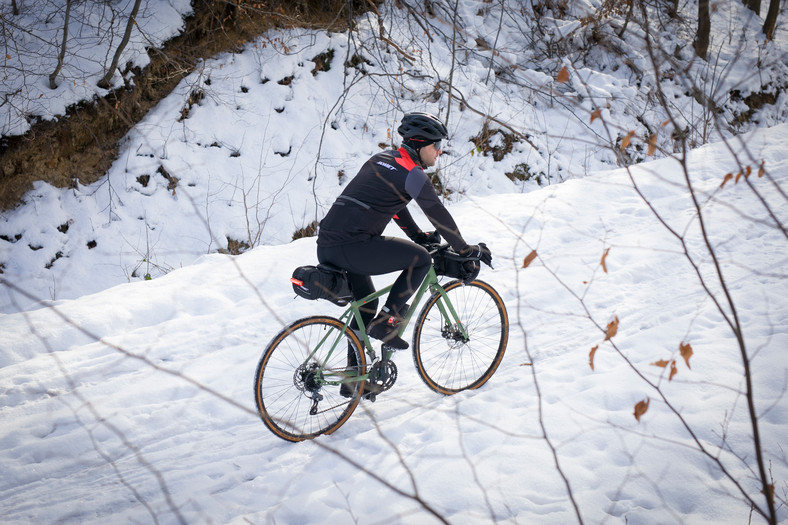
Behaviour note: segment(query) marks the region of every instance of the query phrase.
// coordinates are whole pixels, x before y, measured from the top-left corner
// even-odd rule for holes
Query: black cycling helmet
[[[431,143],[448,138],[448,133],[446,127],[437,117],[431,114],[423,112],[413,112],[405,114],[397,131],[402,137],[406,141],[413,138],[422,139],[426,139],[425,142]]]

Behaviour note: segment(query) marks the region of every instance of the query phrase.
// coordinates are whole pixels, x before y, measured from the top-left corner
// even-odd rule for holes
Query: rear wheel
[[[346,421],[358,405],[363,389],[363,381],[351,381],[355,377],[361,375],[366,366],[365,358],[360,341],[353,330],[348,329],[343,332],[343,324],[333,317],[316,316],[302,319],[291,324],[274,337],[265,350],[259,362],[254,379],[254,387],[256,406],[265,425],[280,438],[290,441],[300,441],[333,432]]]
[[[429,388],[443,394],[453,394],[462,390],[478,388],[486,383],[500,365],[507,345],[509,328],[507,311],[499,294],[486,282],[475,280],[465,286],[462,281],[453,281],[444,286],[444,290],[460,321],[459,326],[451,315],[447,315],[446,303],[440,294],[433,294],[420,313],[415,326],[413,340],[413,359],[419,374]]]

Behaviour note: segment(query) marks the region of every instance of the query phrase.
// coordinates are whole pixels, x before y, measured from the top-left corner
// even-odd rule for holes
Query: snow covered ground
[[[537,43],[487,1],[463,0],[462,66],[452,70],[452,53],[441,39],[430,40],[389,3],[380,15],[402,52],[373,45],[378,20],[361,18],[353,35],[295,31],[272,32],[239,52],[208,59],[124,138],[121,156],[100,182],[62,190],[38,183],[19,208],[0,214],[0,506],[3,523],[490,523],[602,523],[749,523],[751,510],[740,491],[762,506],[745,395],[742,358],[728,322],[733,316],[709,255],[678,157],[646,161],[628,171],[616,169],[615,134],[636,130],[631,151],[646,151],[640,116],[661,123],[646,54],[632,47],[632,61],[645,76],[593,49],[561,85],[543,71]],[[395,141],[394,129],[405,110],[446,113],[452,135],[438,167],[448,206],[468,241],[489,243],[496,265],[480,275],[498,289],[510,309],[511,335],[504,362],[485,388],[447,398],[434,394],[419,381],[407,352],[395,356],[401,374],[393,389],[361,407],[338,432],[308,443],[288,444],[267,431],[254,411],[252,376],[264,346],[286,324],[308,314],[341,312],[331,304],[295,299],[287,279],[295,266],[315,262],[314,236],[291,241],[295,232],[319,220],[364,159]],[[788,218],[788,93],[758,112],[761,129],[723,143],[719,135],[689,154],[688,172],[749,353],[754,399],[767,469],[775,487],[779,520],[787,520],[788,466],[784,450],[788,426],[786,238],[782,230]],[[712,44],[718,77],[694,61],[692,75],[721,81],[720,94],[785,77],[787,33],[780,25],[776,41],[737,48],[739,40],[718,38]],[[486,123],[471,107],[529,134],[536,149],[521,139],[500,162],[480,152],[473,140]],[[175,33],[186,2],[151,2],[140,27],[160,40]],[[735,2],[716,5],[713,35],[758,34],[758,23]],[[50,117],[79,97],[85,84],[63,83],[54,97],[38,83],[29,110]],[[704,113],[680,85],[664,82],[679,121],[697,125]],[[446,90],[430,93],[454,71],[453,87],[467,99],[448,103]],[[658,157],[674,151],[669,129],[658,132]],[[503,174],[526,167],[543,182],[510,180]],[[579,26],[553,20],[555,30],[582,40]],[[236,257],[215,253],[241,241],[252,249]],[[334,50],[331,69],[315,71],[316,58]],[[452,34],[445,20],[430,20],[434,30]],[[108,50],[84,52],[94,66]],[[503,133],[493,133],[489,147],[505,146]],[[636,421],[635,405],[648,400],[648,410]],[[665,33],[661,42],[672,50],[677,36]],[[750,178],[725,179],[749,166]],[[605,341],[608,323],[618,324],[617,334]],[[52,64],[28,68],[46,77]],[[3,125],[25,126],[3,113]],[[478,42],[499,44],[495,56]],[[577,17],[591,3],[576,2]],[[633,179],[653,209],[633,190]],[[686,362],[680,344],[693,348]],[[602,118],[588,118],[596,106]]]
[[[569,491],[585,523],[748,523],[750,509],[720,466],[759,504],[765,504],[755,481],[751,429],[746,412],[741,358],[733,335],[675,239],[634,192],[625,170],[612,170],[528,193],[480,196],[449,206],[467,239],[490,243],[496,266],[480,275],[500,291],[508,306],[512,328],[507,355],[495,376],[480,390],[443,398],[420,383],[407,352],[396,354],[399,382],[374,403],[367,402],[333,435],[298,444],[285,443],[266,430],[255,413],[251,386],[254,369],[266,342],[286,323],[312,313],[339,313],[333,304],[295,299],[287,279],[294,266],[315,261],[314,238],[254,249],[237,257],[213,254],[151,281],[131,282],[73,300],[56,301],[47,307],[0,316],[3,345],[0,367],[0,496],[4,523],[439,523],[531,523],[562,524],[578,521]],[[785,350],[788,340],[785,234],[776,229],[747,182],[761,193],[784,225],[788,215],[784,189],[788,180],[788,124],[748,134],[741,143],[711,145],[691,152],[688,171],[704,208],[705,224],[736,307],[750,353],[755,401],[766,460],[778,496],[784,501],[788,471],[784,450],[788,426]],[[668,225],[680,233],[712,295],[731,315],[699,233],[699,224],[677,160],[663,159],[633,167],[633,178]],[[731,151],[766,167],[768,175],[719,185],[734,164]],[[650,364],[662,359],[677,359],[677,375],[669,382],[668,370]],[[638,423],[633,415],[635,404],[649,398],[650,406]],[[603,328],[617,317],[618,333],[607,342]],[[694,349],[688,366],[678,353],[681,342]],[[540,256],[524,269],[523,260],[534,249]],[[598,344],[592,371],[588,352]],[[719,464],[697,451],[702,445]],[[788,513],[778,501],[780,521]]]

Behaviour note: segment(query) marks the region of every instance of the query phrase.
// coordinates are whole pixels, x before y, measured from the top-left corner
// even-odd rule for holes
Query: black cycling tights
[[[384,274],[402,270],[386,300],[385,306],[397,314],[403,314],[403,307],[418,288],[428,273],[432,260],[426,249],[405,239],[390,237],[376,237],[367,241],[345,245],[326,247],[318,247],[317,252],[318,260],[322,263],[328,263],[347,270],[354,298],[359,299],[376,291],[370,276]],[[374,300],[361,308],[361,314],[365,325],[369,324],[377,311],[378,300]],[[357,328],[355,320],[351,326]]]

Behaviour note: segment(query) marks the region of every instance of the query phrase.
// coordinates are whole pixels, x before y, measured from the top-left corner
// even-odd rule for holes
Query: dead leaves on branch
[[[647,156],[654,156],[656,152],[657,146],[657,133],[653,133],[648,140],[648,145]]]
[[[599,346],[595,345],[591,350],[589,354],[589,364],[592,371],[594,370],[594,359],[597,349],[598,351]]]
[[[669,381],[671,381],[678,371],[676,367],[676,360],[663,360],[665,359],[654,362],[650,365],[659,367],[664,368],[670,367],[669,376]]]
[[[535,249],[529,253],[529,255],[525,257],[523,263],[522,268],[527,268],[538,256],[538,255]]]
[[[640,422],[640,418],[646,413],[649,407],[650,401],[647,397],[647,399],[640,401],[635,405],[634,410],[634,416],[638,422]]]
[[[563,66],[561,70],[559,72],[555,80],[559,83],[565,83],[569,81],[570,77],[569,72],[566,66]]]
[[[649,364],[668,370],[668,380],[671,381],[678,374],[677,359],[661,359]],[[680,356],[684,361],[688,369],[691,369],[690,363],[690,359],[694,354],[693,350],[690,344],[682,341],[679,345],[679,352]],[[607,325],[605,329],[605,336],[604,341],[608,341],[617,335],[620,322],[616,315]],[[647,399],[636,403],[634,410],[634,416],[639,423],[641,418],[649,408],[649,400]],[[594,345],[589,352],[589,365],[592,371],[595,369],[594,360],[600,345]]]
[[[734,180],[734,184],[736,184],[743,178],[748,179],[752,175],[753,171],[752,167],[748,165],[737,173],[735,175],[731,172],[727,173],[723,178],[723,182],[719,185],[721,190],[730,180]],[[757,176],[760,178],[764,176],[765,172],[765,162],[766,161],[762,160],[758,168],[757,172]]]
[[[631,130],[633,131],[630,131],[622,138],[620,148],[623,152],[630,145],[631,141],[635,134],[635,130]]]
[[[687,368],[691,369],[690,365],[689,360],[694,353],[689,343],[682,342],[679,347],[680,349],[680,355],[684,358]]]
[[[647,146],[647,157],[652,157],[657,153],[658,143],[659,130],[658,130],[638,139]],[[623,152],[632,145],[633,139],[637,138],[636,131],[631,130],[624,134],[619,134],[616,140],[619,150]],[[602,113],[602,108],[597,108],[590,113],[590,123],[593,124],[596,119],[604,120]],[[662,123],[663,128],[669,124],[671,120],[667,120]],[[568,71],[566,78],[568,82]],[[558,77],[561,77],[560,72]]]
[[[669,368],[668,379],[671,382],[673,378],[678,372],[676,359],[670,359],[668,360],[662,359],[651,363],[652,366],[656,366],[662,368]],[[694,353],[690,344],[682,341],[679,345],[679,352],[685,363],[688,369],[692,369],[689,361],[693,354]]]
[[[652,366],[656,366],[664,369],[668,369],[668,380],[671,381],[678,372],[677,363],[677,359],[662,359],[651,363]],[[693,353],[691,345],[685,342],[681,342],[679,345],[679,353],[684,360],[687,368],[691,368],[689,361]],[[634,410],[634,416],[638,422],[648,409],[649,403],[649,399],[636,403]]]
[[[605,331],[605,337],[604,341],[611,340],[617,333],[619,324],[619,320],[616,315],[608,324]],[[595,345],[591,350],[589,354],[589,365],[592,371],[594,370],[594,361],[595,355],[600,345]]]
[[[603,255],[601,259],[600,264],[602,268],[605,273],[608,273],[606,262],[607,257],[610,251],[610,248],[607,248]]]
[[[605,335],[605,341],[611,340],[617,333],[619,324],[619,320],[616,315],[613,320],[609,322],[606,328]]]

